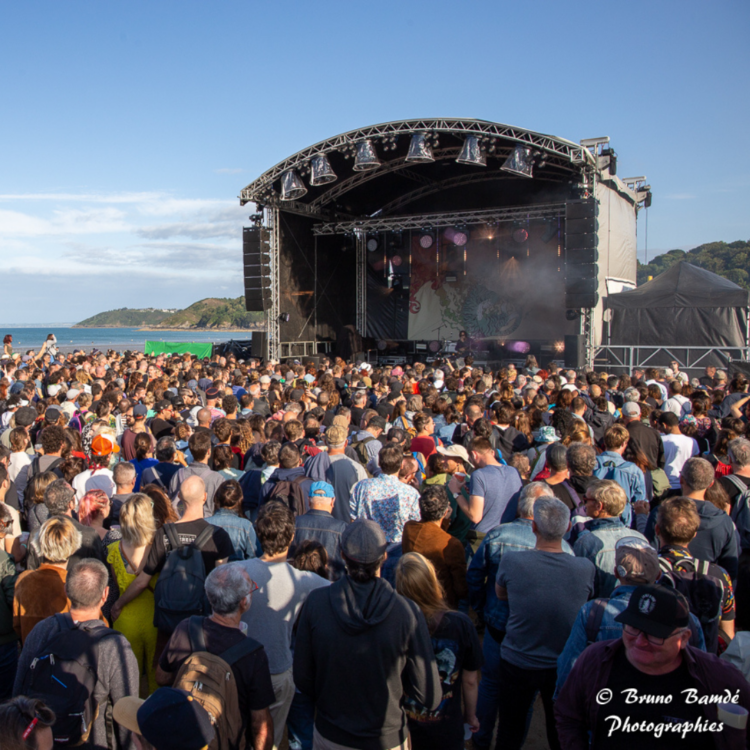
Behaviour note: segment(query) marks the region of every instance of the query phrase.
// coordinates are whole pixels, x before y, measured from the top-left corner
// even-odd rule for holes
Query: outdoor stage
[[[530,351],[545,358],[590,359],[601,338],[605,297],[636,285],[636,218],[639,207],[651,200],[645,178],[619,179],[616,175],[617,158],[606,137],[579,143],[482,120],[405,120],[356,130],[326,140],[285,159],[242,190],[240,201],[257,205],[251,226],[244,230],[245,292],[247,309],[266,311],[267,333],[263,354],[273,359],[333,349],[346,354],[372,347],[383,356],[420,355],[456,338],[465,329],[493,361],[516,358]]]

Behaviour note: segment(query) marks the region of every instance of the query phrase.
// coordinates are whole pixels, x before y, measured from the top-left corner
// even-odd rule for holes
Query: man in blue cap
[[[214,738],[215,734],[209,715],[205,709],[186,691],[166,687],[158,690],[145,700],[130,696],[119,699],[113,709],[113,717],[116,722],[133,733],[136,747],[142,750],[205,750]]]
[[[309,509],[304,515],[295,517],[295,534],[289,555],[292,556],[301,543],[307,540],[314,540],[321,543],[327,550],[329,561],[329,579],[338,580],[344,572],[344,564],[341,555],[340,538],[348,524],[334,517],[332,513],[335,502],[335,491],[332,485],[323,481],[312,482],[309,492]]]

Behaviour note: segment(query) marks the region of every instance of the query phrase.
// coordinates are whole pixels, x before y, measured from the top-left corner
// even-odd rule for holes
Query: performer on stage
[[[459,356],[464,357],[471,352],[471,341],[466,331],[462,330],[459,334],[459,338],[455,348],[456,354]]]

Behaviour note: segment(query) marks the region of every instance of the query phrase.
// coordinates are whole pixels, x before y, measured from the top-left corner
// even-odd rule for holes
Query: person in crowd
[[[136,467],[130,462],[121,461],[117,463],[113,469],[113,480],[115,484],[115,491],[111,498],[111,512],[109,520],[110,524],[115,524],[119,523],[119,515],[121,507],[132,495],[135,491],[135,487],[137,479]]]
[[[404,459],[403,451],[396,445],[387,445],[378,452],[378,463],[382,473],[378,476],[358,482],[352,489],[350,503],[350,510],[352,519],[363,518],[376,521],[384,531],[389,544],[401,542],[405,523],[411,520],[420,521],[419,500],[419,491],[399,480],[398,475]]]
[[[206,653],[223,658],[231,668],[236,684],[240,722],[237,736],[227,738],[227,744],[221,746],[220,750],[244,746],[243,739],[253,750],[269,750],[273,747],[274,725],[271,709],[276,699],[269,669],[269,657],[263,644],[243,630],[243,618],[251,609],[260,605],[253,601],[258,589],[257,585],[239,563],[231,563],[214,569],[206,578],[205,589],[211,609],[210,617],[184,619],[171,636],[159,660],[156,680],[163,686],[187,687],[189,678],[185,671],[191,668],[207,669],[200,656]],[[197,702],[201,704],[200,691],[192,693]]]
[[[242,616],[250,634],[264,646],[267,654],[274,695],[270,710],[274,728],[274,747],[278,748],[282,739],[287,716],[294,694],[294,682],[292,674],[292,630],[301,608],[312,591],[328,585],[328,581],[312,573],[296,570],[287,563],[288,552],[295,534],[295,518],[290,508],[282,502],[270,501],[261,507],[256,524],[256,531],[263,554],[258,558],[243,561],[239,564],[248,576],[256,583],[258,588],[254,595],[256,604]]]
[[[505,510],[511,501],[515,499],[522,488],[520,476],[515,469],[502,465],[497,461],[494,449],[487,438],[476,438],[471,442],[469,451],[475,470],[471,476],[468,502],[460,493],[456,498],[459,506],[472,524],[474,533],[473,550],[477,547],[486,533],[500,524]]]
[[[750,505],[747,500],[750,495],[750,440],[743,438],[737,438],[729,442],[728,449],[728,459],[731,465],[732,473],[719,479],[720,483],[727,493],[732,509],[732,517],[739,533],[740,544],[743,553],[750,551]]]
[[[120,698],[137,694],[139,678],[137,662],[128,642],[123,635],[109,629],[102,620],[101,609],[108,597],[108,570],[100,560],[88,559],[80,562],[67,576],[65,590],[70,603],[69,613],[46,618],[36,626],[26,639],[19,659],[18,670],[13,689],[14,696],[26,695],[31,691],[43,698],[45,689],[50,690],[49,697],[58,696],[59,690],[49,687],[52,678],[43,679],[43,671],[30,668],[35,659],[59,650],[63,641],[71,651],[71,658],[93,671],[95,678],[92,697],[99,708],[91,726],[82,723],[81,733],[88,737],[74,736],[74,743],[83,739],[95,748],[109,748],[106,703],[116,703]],[[131,733],[123,727],[116,727],[114,740],[122,750],[134,750]],[[95,647],[96,657],[91,657]]]
[[[549,485],[555,497],[561,500],[572,511],[579,507],[581,499],[570,483],[570,477],[567,458],[568,448],[561,443],[555,443],[546,450],[546,463],[549,468],[549,476],[542,480]]]
[[[120,514],[120,525],[121,539],[111,544],[108,549],[107,561],[120,592],[124,592],[142,571],[147,561],[156,530],[150,499],[145,494],[135,493],[123,504]],[[157,631],[154,625],[154,592],[151,584],[126,605],[112,622],[113,628],[123,634],[130,644],[138,664],[139,674],[147,675],[149,695],[156,689],[154,662],[156,647]]]
[[[180,494],[180,489],[183,483],[193,476],[202,479],[206,492],[206,499],[204,510],[206,517],[213,515],[214,509],[213,498],[220,485],[225,481],[224,477],[210,468],[209,463],[211,452],[211,436],[210,432],[196,431],[190,438],[189,442],[190,450],[194,460],[189,466],[180,468],[174,474],[169,485],[169,493],[174,501]]]
[[[431,750],[437,747],[456,750],[464,748],[464,723],[474,732],[480,728],[476,713],[479,671],[484,659],[475,627],[466,614],[450,610],[434,567],[427,558],[416,552],[408,552],[401,557],[396,568],[396,589],[398,593],[417,604],[426,620],[441,680],[443,699],[437,711],[431,711],[412,698],[406,697],[404,707],[406,711],[412,750]]]
[[[248,519],[241,515],[243,496],[242,489],[236,480],[228,480],[219,486],[214,498],[215,513],[207,518],[208,523],[222,528],[227,532],[235,550],[229,558],[230,562],[249,559],[255,557],[258,544],[256,534],[252,523]]]
[[[379,453],[383,446],[383,442],[379,439],[385,430],[386,424],[385,419],[373,411],[364,413],[363,418],[368,420],[361,430],[355,433],[351,442],[351,446],[361,464],[368,467],[368,471],[372,471],[372,467],[377,466]]]
[[[113,707],[112,717],[117,724],[131,732],[136,750],[204,750],[215,740],[216,736],[211,716],[201,704],[185,691],[169,688],[162,688],[144,700],[131,696],[121,697]]]
[[[76,476],[72,483],[77,501],[80,501],[84,494],[93,489],[101,489],[110,497],[114,494],[115,486],[112,471],[109,467],[113,454],[119,453],[120,449],[111,435],[104,433],[94,435],[91,441],[91,458],[89,462],[89,468]]]
[[[344,521],[339,520],[333,513],[336,502],[334,486],[326,482],[315,482],[310,486],[309,509],[304,515],[295,517],[295,531],[290,554],[294,556],[300,545],[309,540],[314,540],[320,542],[327,552],[330,580],[337,580],[344,574],[344,566],[340,548],[340,542],[341,536],[347,525]]]
[[[580,607],[592,596],[594,588],[595,567],[589,560],[566,554],[562,546],[563,537],[570,528],[570,512],[558,499],[540,498],[534,503],[532,529],[536,539],[535,549],[526,552],[504,555],[499,564],[495,583],[497,599],[508,601],[509,613],[498,665],[498,708],[503,748],[522,748],[526,729],[526,718],[538,691],[544,704],[548,742],[552,750],[560,747],[554,720],[552,700],[557,679],[557,660],[564,647]]]
[[[143,473],[146,469],[153,467],[159,463],[154,457],[154,450],[151,435],[145,433],[141,433],[135,437],[134,443],[135,457],[129,462],[136,468],[136,480],[134,488],[134,492],[140,492],[141,480]]]
[[[315,702],[314,747],[327,748],[376,746],[380,748],[407,750],[408,735],[403,696],[413,699],[429,711],[437,710],[443,698],[440,678],[425,617],[415,603],[398,594],[379,576],[388,542],[382,528],[371,519],[358,519],[347,525],[340,544],[348,573],[328,589],[312,591],[300,613],[293,663],[294,683],[300,691]],[[369,676],[365,685],[362,675]]]
[[[622,487],[613,480],[601,480],[589,486],[584,497],[584,510],[589,520],[585,522],[575,541],[573,548],[575,555],[590,560],[596,567],[594,594],[598,597],[609,597],[617,584],[615,573],[615,549],[618,541],[624,538],[637,538],[647,544],[646,537],[638,531],[626,527],[620,519],[627,502],[627,498]]]
[[[141,476],[141,481],[142,487],[153,482],[165,490],[170,486],[172,479],[181,466],[177,456],[177,448],[175,438],[171,436],[164,436],[157,441],[154,456],[158,463],[149,467],[145,468]]]
[[[15,677],[18,658],[18,648],[19,634],[14,627],[14,595],[16,583],[19,576],[14,562],[10,555],[0,545],[0,700],[5,700],[11,697],[11,689]],[[0,544],[12,529],[14,525],[14,519],[8,507],[0,504]]]
[[[468,596],[465,552],[462,544],[442,528],[443,523],[450,518],[451,510],[446,489],[443,485],[434,484],[426,488],[419,498],[421,521],[408,521],[403,527],[402,550],[404,554],[413,552],[423,555],[432,565],[442,588],[445,601],[450,608],[457,609],[460,601]]]
[[[48,512],[49,518],[58,517],[64,517],[68,519],[78,533],[76,538],[78,546],[68,556],[68,568],[69,572],[81,560],[85,558],[94,558],[102,561],[106,559],[106,552],[100,535],[94,528],[86,526],[73,518],[73,514],[76,506],[75,492],[65,480],[59,479],[52,482],[45,491],[44,502]],[[27,565],[28,570],[34,570],[41,564],[43,556],[39,544],[39,536],[31,538],[28,554]]]
[[[30,536],[34,536],[39,529],[41,525],[49,516],[49,512],[44,502],[44,498],[47,487],[59,477],[53,472],[43,472],[32,477],[28,484],[23,506]]]
[[[717,657],[689,645],[691,635],[688,602],[680,593],[668,587],[657,585],[641,585],[632,592],[625,609],[613,619],[623,626],[621,638],[596,642],[578,656],[555,702],[555,715],[561,746],[567,748],[661,747],[678,742],[681,748],[705,748],[713,744],[718,748],[744,747],[746,730],[733,730],[720,726],[717,704],[685,700],[686,690],[698,695],[736,695],[736,705],[750,711],[750,686],[740,672]],[[672,725],[683,727],[688,723],[695,728],[699,721],[703,731],[688,731],[676,736],[667,733]],[[651,696],[648,701],[629,701],[634,691],[636,696]],[[653,726],[663,726],[665,734],[657,738]]]
[[[713,634],[728,644],[735,635],[735,603],[732,582],[726,571],[717,564],[694,557],[689,546],[696,536],[701,522],[694,500],[684,497],[666,499],[658,508],[657,521],[655,530],[659,548],[659,559],[661,568],[667,578],[674,579],[676,573],[683,572],[711,580],[716,584],[717,593],[715,598],[716,606],[713,612],[705,612],[703,616],[708,625],[713,619],[719,631]],[[718,647],[718,642],[709,643],[707,637],[707,646],[714,654]]]
[[[0,704],[0,734],[3,738],[4,747],[8,750],[53,750],[54,746],[52,727],[57,719],[54,713],[42,700],[19,696]],[[13,688],[11,683],[9,691]]]
[[[632,505],[637,502],[646,499],[645,481],[643,473],[635,464],[624,459],[623,455],[629,445],[630,433],[624,426],[616,424],[605,433],[603,442],[605,450],[597,458],[594,476],[598,479],[615,481],[625,490],[628,502],[623,515],[623,521],[629,525],[632,517]]]
[[[670,489],[679,496],[680,484],[680,473],[685,462],[690,458],[699,454],[699,450],[697,442],[694,438],[683,435],[680,429],[679,417],[672,412],[662,412],[658,419],[659,428],[662,432],[662,442],[664,446],[665,460],[665,471],[670,482]]]
[[[262,503],[268,502],[272,497],[278,483],[285,483],[282,487],[297,483],[299,487],[299,492],[305,497],[309,495],[309,488],[312,482],[306,475],[299,450],[296,446],[287,442],[279,451],[279,466],[268,478],[262,486],[260,494]],[[293,497],[290,493],[288,497]]]
[[[105,520],[110,516],[111,508],[110,500],[106,493],[101,490],[94,489],[87,492],[81,499],[78,509],[78,517],[80,522],[85,526],[94,529],[102,540],[103,544],[106,546],[105,539],[109,531],[105,526]]]
[[[637,402],[627,400],[622,408],[622,424],[626,426],[628,433],[628,446],[625,453],[626,459],[632,461],[639,452],[644,455],[652,467],[664,469],[665,460],[664,446],[658,431],[643,422],[641,408]]]
[[[356,483],[367,478],[368,474],[361,462],[346,455],[347,441],[347,433],[346,428],[333,424],[324,432],[324,439],[330,464],[326,471],[325,478],[334,488],[337,497],[332,512],[335,518],[348,524],[351,520],[349,501],[352,489]]]

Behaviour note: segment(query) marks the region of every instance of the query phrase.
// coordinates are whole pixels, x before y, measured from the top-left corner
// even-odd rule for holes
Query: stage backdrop
[[[576,333],[576,322],[566,321],[564,313],[564,275],[561,232],[556,233],[547,243],[541,239],[550,226],[542,223],[522,226],[508,224],[463,231],[469,236],[465,247],[456,247],[450,240],[451,230],[434,233],[435,241],[431,248],[423,249],[416,234],[411,241],[411,276],[408,339],[419,340],[443,338],[455,340],[462,329],[471,336],[499,341],[563,338],[565,334]]]

